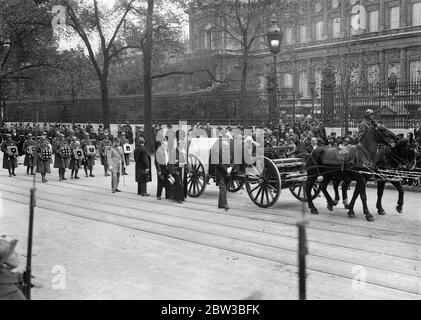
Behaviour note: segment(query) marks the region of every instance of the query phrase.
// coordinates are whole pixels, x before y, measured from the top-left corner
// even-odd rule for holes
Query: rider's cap
[[[372,109],[367,109],[365,112],[365,116],[371,115],[375,113],[374,112]]]

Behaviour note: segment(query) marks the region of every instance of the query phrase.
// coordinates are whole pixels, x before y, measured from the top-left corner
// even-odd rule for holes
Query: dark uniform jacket
[[[148,182],[152,181],[151,172],[151,157],[144,146],[137,146],[134,152],[134,156],[136,165],[135,170],[136,182]],[[146,169],[149,169],[149,171],[145,172]]]
[[[359,142],[361,142],[369,130],[369,129],[373,127],[377,127],[377,123],[375,121],[369,120],[365,118],[360,124],[359,127],[358,134],[358,138]]]
[[[26,300],[26,299],[22,291],[23,285],[23,275],[19,273],[12,273],[11,271],[4,269],[0,269],[0,300]]]

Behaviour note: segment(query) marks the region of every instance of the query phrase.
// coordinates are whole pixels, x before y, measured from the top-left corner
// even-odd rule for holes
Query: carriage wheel
[[[267,157],[258,159],[253,167],[247,168],[246,173],[246,178],[245,180],[247,192],[251,200],[258,206],[262,208],[268,208],[274,205],[277,201],[281,193],[282,184],[281,183],[281,177],[275,164],[269,159]]]
[[[227,192],[235,193],[241,190],[244,185],[245,181],[244,182],[244,177],[236,176],[232,176],[234,177],[231,177],[227,190],[229,191]]]
[[[187,177],[187,192],[190,197],[196,198],[200,196],[204,191],[206,187],[207,183],[206,178],[205,168],[203,163],[199,157],[193,154],[188,154]]]
[[[293,196],[297,199],[302,202],[307,202],[307,198],[305,196],[305,192],[306,184],[304,183],[305,184],[294,186],[295,187],[290,187],[290,190]],[[320,188],[320,183],[316,181],[311,190],[311,199],[314,200],[318,197],[321,191]]]

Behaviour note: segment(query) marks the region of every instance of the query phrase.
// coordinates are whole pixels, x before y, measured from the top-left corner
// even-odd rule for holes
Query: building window
[[[379,65],[377,64],[373,65],[369,65],[367,71],[367,80],[369,84],[375,84],[379,82]]]
[[[398,80],[400,77],[400,63],[398,62],[393,62],[388,64],[388,78],[393,73],[397,76]]]
[[[316,41],[324,40],[323,39],[323,21],[318,21],[316,24]]]
[[[316,70],[314,74],[314,80],[316,84],[315,89],[315,97],[319,97],[321,91],[322,73],[320,70]]]
[[[288,45],[293,44],[293,30],[292,28],[288,28],[286,29],[285,40],[285,44]]]
[[[360,71],[358,67],[357,66],[353,66],[351,67],[350,76],[350,81],[352,84],[356,84],[359,83],[360,75]]]
[[[411,61],[410,64],[410,81],[414,81],[421,82],[421,60],[416,60],[418,61]]]
[[[412,6],[412,25],[415,26],[421,25],[421,2],[417,2],[419,3],[414,3]]]
[[[378,30],[378,12],[377,10],[375,11],[371,11],[369,14],[369,32],[377,32]]]
[[[285,73],[284,76],[284,87],[287,88],[292,88],[293,86],[293,78],[292,74],[288,73]]]
[[[205,34],[205,48],[209,50],[212,49],[212,33],[211,31],[207,31]]]
[[[300,25],[300,30],[299,28],[300,32],[300,43],[306,43],[308,39],[308,30],[307,25]]]
[[[400,7],[398,6],[390,8],[390,29],[394,29],[399,28],[400,11]]]
[[[341,22],[340,18],[334,18],[332,24],[333,25],[332,36],[334,38],[340,38],[341,36]]]
[[[307,72],[300,72],[299,75],[299,91],[302,95],[302,97],[308,97],[308,81]]]

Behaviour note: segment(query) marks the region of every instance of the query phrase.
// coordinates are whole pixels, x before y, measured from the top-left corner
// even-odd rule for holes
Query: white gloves
[[[231,174],[232,170],[232,167],[230,167],[227,169],[227,173],[230,174]]]

